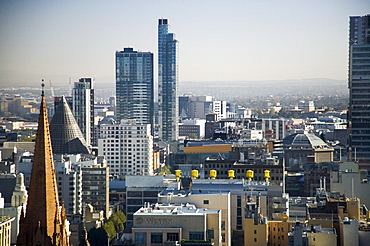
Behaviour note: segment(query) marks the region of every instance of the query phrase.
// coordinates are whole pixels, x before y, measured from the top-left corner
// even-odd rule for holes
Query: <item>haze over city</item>
[[[348,16],[363,14],[370,8],[370,2],[366,0],[346,1],[107,1],[0,1],[0,6],[0,85],[17,84],[28,85],[38,85],[41,78],[50,79],[56,84],[67,84],[70,76],[74,80],[83,76],[96,77],[97,82],[114,84],[114,55],[116,50],[121,50],[125,47],[132,47],[137,50],[154,52],[155,60],[157,55],[157,18],[168,18],[171,30],[179,41],[179,81],[191,81],[195,82],[208,81],[248,81],[323,78],[347,80],[348,52]]]

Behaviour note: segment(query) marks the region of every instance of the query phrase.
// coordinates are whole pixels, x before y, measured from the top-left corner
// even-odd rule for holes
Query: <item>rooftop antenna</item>
[[[49,80],[50,86],[50,88],[52,96],[53,101],[54,101],[55,95],[54,96],[54,91],[51,80]]]
[[[92,88],[92,89],[95,88],[96,76],[96,74],[95,74],[93,79]]]
[[[71,77],[69,77],[69,96],[72,96],[72,90],[71,81]]]

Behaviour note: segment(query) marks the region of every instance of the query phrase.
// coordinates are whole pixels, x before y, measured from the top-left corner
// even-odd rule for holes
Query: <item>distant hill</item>
[[[28,86],[35,87],[40,85],[42,78],[47,82],[51,79],[53,86],[64,86],[68,87],[70,77],[72,83],[79,80],[78,79],[85,76],[83,75],[79,76],[73,75],[51,75],[45,74],[47,75],[27,73],[17,71],[5,70],[0,70],[0,86]],[[115,79],[112,75],[112,77],[98,77],[97,82],[104,83],[105,87],[107,85],[113,87],[115,86]]]
[[[211,95],[220,100],[227,100],[235,98],[252,97],[261,97],[271,95],[275,96],[304,95],[348,95],[348,84],[346,80],[339,80],[323,78],[312,78],[308,79],[273,80],[263,81],[219,81],[209,82],[179,81],[179,95],[185,94],[200,95]],[[17,87],[23,86],[40,87],[41,79],[45,79],[47,84],[50,79],[55,87],[68,87],[70,77],[72,83],[78,80],[81,77],[66,75],[46,75],[34,74],[5,70],[0,70],[0,87],[8,86]],[[113,75],[109,77],[96,77],[95,89],[109,89],[111,96],[115,88],[115,79]],[[46,84],[47,89],[50,86]]]
[[[287,80],[265,81],[236,81],[196,82],[179,82],[179,94],[206,95],[211,95],[218,99],[223,100],[240,97],[258,97],[271,95],[276,96],[303,95],[347,95],[348,91],[347,80],[338,80],[322,78],[314,78],[310,79],[297,79]]]

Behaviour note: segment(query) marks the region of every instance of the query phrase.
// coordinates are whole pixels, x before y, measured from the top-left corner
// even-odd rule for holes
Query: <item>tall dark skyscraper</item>
[[[370,162],[370,15],[364,16],[354,16],[350,17],[349,32],[349,102],[348,122],[349,138],[350,157],[353,160],[357,160],[360,162]]]
[[[141,124],[151,124],[153,130],[154,124],[154,91],[153,68],[153,54],[150,52],[141,52],[135,51],[131,48],[124,48],[124,51],[116,51],[116,101],[117,99],[116,115],[118,120],[125,119],[134,119]]]
[[[159,19],[158,32],[158,98],[159,116],[158,120],[159,126],[159,137],[165,141],[173,141],[177,140],[178,134],[178,57],[178,43],[173,33],[169,33],[169,25],[167,19]]]

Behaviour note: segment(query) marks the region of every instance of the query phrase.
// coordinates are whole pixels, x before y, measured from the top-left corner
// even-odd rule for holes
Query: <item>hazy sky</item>
[[[75,79],[86,76],[95,77],[114,83],[115,51],[129,46],[137,50],[153,52],[157,64],[157,28],[158,18],[167,18],[179,42],[179,81],[239,81],[317,78],[347,79],[348,33],[348,21],[350,15],[364,15],[370,12],[370,0],[239,0],[202,0],[163,1],[153,0],[142,1],[138,0],[81,1],[0,0],[0,70],[10,70],[41,75],[52,80],[54,75],[66,75]]]

